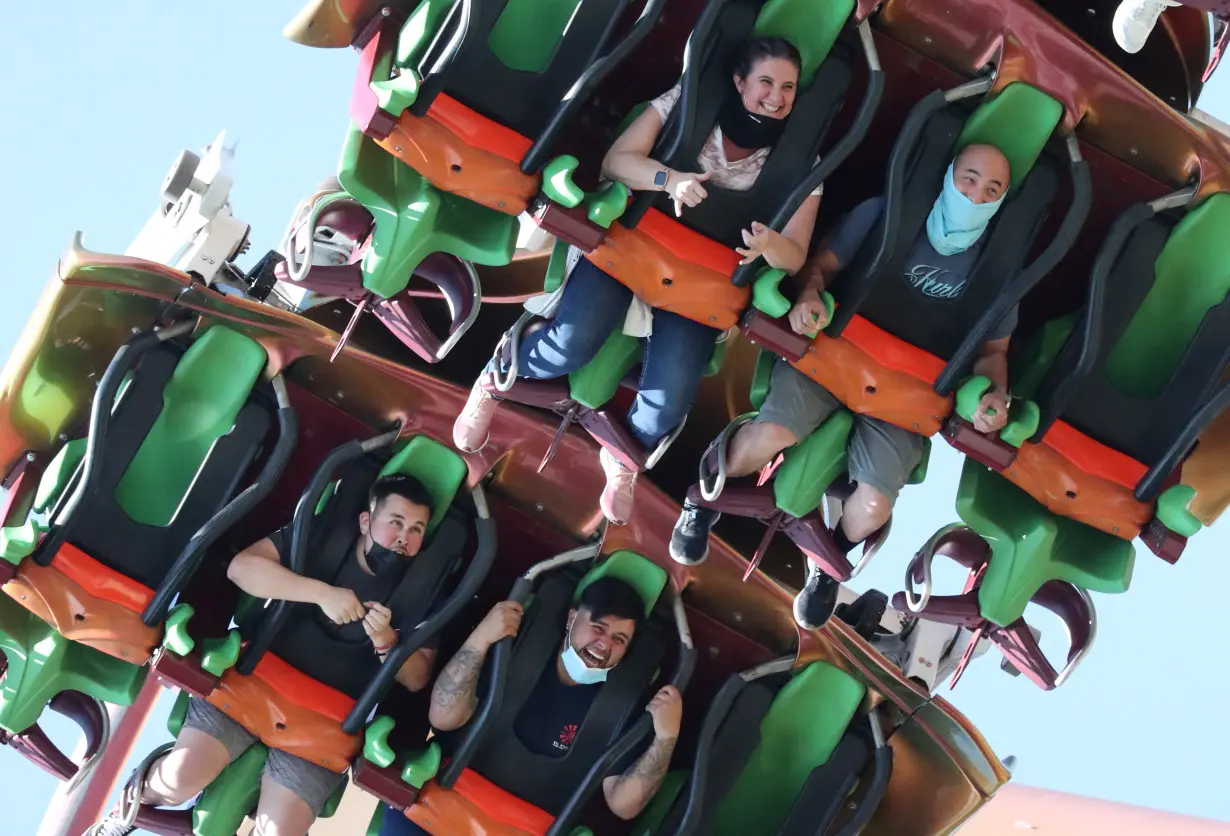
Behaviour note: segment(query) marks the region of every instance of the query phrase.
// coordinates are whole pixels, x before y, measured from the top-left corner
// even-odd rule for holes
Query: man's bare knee
[[[305,836],[317,816],[309,804],[288,788],[283,786],[266,775],[262,777],[260,794],[253,832],[253,836]]]
[[[186,727],[181,732],[174,749],[162,758],[150,769],[147,781],[142,793],[143,800],[165,806],[177,806],[194,797],[213,781],[229,763],[231,759],[225,746],[218,740],[196,729]]]
[[[891,515],[894,502],[878,490],[864,483],[859,483],[855,490],[845,502],[843,506],[841,525],[848,539],[855,543],[863,541],[886,523]]]
[[[739,429],[732,440],[727,457],[727,476],[738,477],[753,473],[768,464],[783,450],[797,443],[799,439],[792,431],[781,425],[765,422],[748,423]]]

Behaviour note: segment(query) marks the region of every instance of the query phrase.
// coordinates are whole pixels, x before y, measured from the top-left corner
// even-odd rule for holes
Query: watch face
[[[655,185],[660,187],[665,186],[667,179],[667,172],[664,170],[658,172],[655,176],[654,181]]]

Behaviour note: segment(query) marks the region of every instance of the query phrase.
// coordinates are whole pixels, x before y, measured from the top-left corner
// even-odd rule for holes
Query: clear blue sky
[[[116,4],[67,0],[54,4],[23,2],[8,13],[0,62],[6,117],[0,130],[0,159],[6,161],[7,199],[0,200],[0,227],[16,235],[4,280],[6,302],[0,309],[0,354],[6,356],[74,230],[82,230],[89,249],[122,252],[157,204],[160,182],[178,151],[208,143],[222,127],[239,140],[237,183],[231,195],[237,214],[253,226],[252,259],[275,245],[297,200],[333,169],[346,125],[355,56],[348,51],[309,50],[283,40],[280,28],[300,7],[296,1],[173,3],[136,0]],[[1224,753],[1230,740],[1219,706],[1196,695],[1227,683],[1215,608],[1230,585],[1230,522],[1197,536],[1178,565],[1171,567],[1141,548],[1130,593],[1097,597],[1101,638],[1081,670],[1061,689],[1049,694],[1000,672],[994,650],[978,661],[950,698],[980,727],[1000,756],[1018,756],[1017,780],[1028,784],[1230,821],[1230,796],[1215,775],[1225,775]],[[905,558],[940,524],[955,519],[952,502],[961,460],[943,444],[936,445],[926,489],[909,489],[902,497],[889,547],[855,586],[899,590]],[[54,782],[6,750],[0,750],[2,833],[33,835]],[[1230,78],[1222,71],[1201,105],[1225,120],[1230,110]],[[162,706],[139,744],[145,752],[166,737]],[[1047,651],[1062,653],[1059,625],[1044,614],[1035,622],[1047,632]],[[48,729],[70,746],[73,739],[53,717]]]

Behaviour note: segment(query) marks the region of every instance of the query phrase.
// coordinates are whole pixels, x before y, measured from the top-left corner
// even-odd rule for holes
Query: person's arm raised
[[[703,183],[709,179],[708,173],[679,172],[665,166],[649,156],[663,125],[662,119],[653,107],[647,107],[615,141],[603,159],[601,173],[604,178],[621,182],[633,190],[642,191],[662,190],[670,194],[675,203],[676,216],[680,216],[684,206],[694,207],[708,195]],[[663,187],[656,184],[655,179],[664,169],[667,174],[666,182]]]
[[[655,736],[647,750],[622,775],[605,777],[603,784],[604,796],[611,811],[622,819],[629,820],[638,816],[660,788],[667,772],[677,739],[681,722],[682,700],[680,693],[674,686],[667,685],[657,693],[646,708],[653,718]]]
[[[512,601],[505,601],[496,605],[487,615],[441,672],[432,690],[429,718],[431,725],[439,731],[452,731],[468,723],[477,707],[477,685],[486,655],[493,645],[504,638],[515,636],[519,628],[523,612],[522,604]]]
[[[238,553],[228,565],[227,576],[240,589],[253,597],[313,604],[320,607],[327,617],[339,625],[364,619],[367,611],[350,590],[335,587],[293,572],[281,564],[278,552],[270,538],[265,538]]]

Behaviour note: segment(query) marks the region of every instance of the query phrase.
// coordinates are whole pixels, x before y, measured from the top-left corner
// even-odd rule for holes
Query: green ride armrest
[[[583,826],[579,826],[571,832],[570,836],[593,836],[593,832],[587,827]]]
[[[231,630],[224,639],[207,639],[202,641],[201,666],[207,672],[220,677],[237,662],[241,646],[241,638],[238,630]]]
[[[548,162],[542,171],[542,191],[554,202],[568,208],[573,208],[581,204],[585,197],[585,192],[571,179],[579,165],[579,160],[573,155],[563,155]]]
[[[999,438],[1008,444],[1017,448],[1036,432],[1040,419],[1040,411],[1036,403],[1028,399],[1021,398],[1015,400],[1010,407],[1008,421],[999,434]],[[994,386],[989,378],[983,375],[974,375],[963,382],[956,392],[955,409],[958,415],[965,420],[972,423],[982,397]]]
[[[362,757],[382,768],[390,766],[394,762],[396,755],[388,743],[388,737],[395,725],[394,719],[386,715],[380,715],[365,729],[365,738]]]
[[[59,450],[42,475],[33,504],[33,510],[40,513],[49,511],[62,494],[84,457],[88,440],[83,437],[68,442]]]
[[[567,274],[567,259],[570,246],[567,241],[556,238],[548,264],[544,279],[544,292],[553,293],[561,287]]]
[[[251,746],[225,768],[212,783],[205,788],[192,811],[193,829],[194,836],[233,836],[243,822],[244,818],[257,804],[261,782],[261,775],[268,756],[268,748],[258,743]]]
[[[714,350],[702,374],[703,377],[711,377],[719,373],[722,367],[727,351],[728,340],[715,343]]]
[[[932,449],[932,442],[930,437],[924,437],[922,453],[918,464],[910,474],[907,479],[907,484],[913,485],[924,483],[928,470],[929,460]]]
[[[1185,484],[1178,484],[1169,488],[1160,495],[1157,501],[1156,516],[1168,529],[1184,537],[1192,537],[1202,529],[1202,523],[1188,508],[1196,493],[1195,489]]]
[[[825,490],[846,467],[849,435],[853,427],[853,416],[843,409],[835,412],[807,437],[786,451],[784,460],[774,479],[773,488],[777,507],[796,518],[801,518],[817,509],[823,501]]]
[[[615,181],[609,181],[597,190],[586,197],[587,216],[590,221],[605,229],[609,229],[612,223],[622,215],[626,209],[631,192],[627,186],[621,182]]]
[[[753,283],[752,304],[757,309],[774,318],[785,316],[792,309],[792,304],[780,290],[780,284],[787,275],[785,271],[775,268],[763,267]],[[835,310],[835,302],[831,294],[826,291],[820,291],[819,296],[826,309],[828,320],[831,321]]]
[[[344,777],[339,782],[336,788],[322,806],[318,818],[330,818],[336,813],[349,782],[348,778]]]
[[[386,811],[390,809],[384,804],[377,804],[374,812],[364,836],[378,836],[383,827],[383,822]],[[395,811],[392,811],[394,816],[399,814]]]
[[[777,359],[773,353],[761,349],[758,355],[749,392],[749,399],[754,409],[759,410],[767,398],[772,376],[772,371]]]
[[[442,752],[438,742],[432,741],[423,751],[415,755],[407,757],[401,776],[404,782],[420,790],[427,781],[435,777],[439,770],[442,760]]]
[[[569,374],[570,396],[588,409],[598,409],[614,396],[623,378],[642,357],[643,347],[638,339],[626,334],[618,326],[608,337],[593,359],[577,370]]]
[[[398,117],[415,103],[421,84],[421,80],[417,72],[411,69],[402,69],[400,73],[386,80],[370,82],[370,87],[376,98],[381,110]]]
[[[172,736],[177,737],[182,729],[185,720],[189,702],[192,698],[190,694],[186,692],[180,692],[174,703],[172,708],[168,716],[167,725],[168,730]]]
[[[194,609],[191,605],[184,603],[179,603],[168,613],[165,623],[165,632],[163,642],[164,647],[180,656],[186,656],[191,653],[195,645],[187,630],[188,624],[194,613]]]
[[[36,519],[28,519],[23,525],[6,527],[0,530],[0,558],[14,565],[18,565],[26,557],[32,554],[46,531],[46,527]]]

